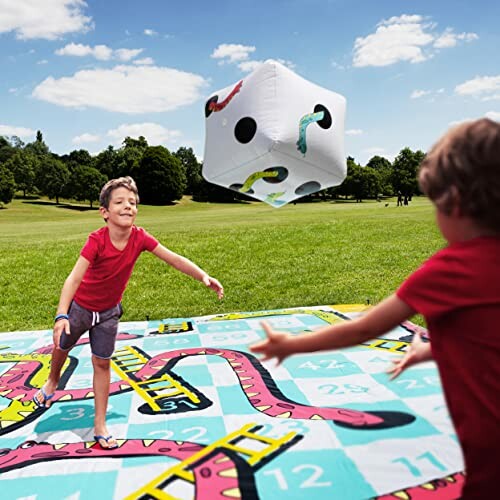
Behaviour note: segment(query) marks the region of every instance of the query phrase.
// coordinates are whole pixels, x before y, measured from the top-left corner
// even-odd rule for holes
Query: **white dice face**
[[[344,131],[345,97],[311,83],[275,61],[267,61],[247,77],[233,85],[215,92],[207,101],[205,107],[206,133],[203,174],[207,181],[241,192],[277,207],[301,197],[341,183],[346,175],[346,162],[344,150]]]

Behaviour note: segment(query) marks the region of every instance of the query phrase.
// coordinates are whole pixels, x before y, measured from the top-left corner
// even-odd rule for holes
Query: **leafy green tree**
[[[41,132],[37,130],[36,140],[30,143],[27,143],[24,148],[24,151],[29,153],[33,155],[36,159],[35,168],[35,183],[37,188],[39,188],[38,183],[38,179],[40,176],[40,170],[44,164],[46,164],[52,157],[51,153],[48,147],[45,143]]]
[[[94,167],[95,161],[88,151],[84,149],[74,150],[64,159],[66,164],[72,172],[77,166]]]
[[[113,177],[120,177],[129,175],[134,176],[135,172],[139,168],[144,152],[137,148],[121,148],[117,153],[116,161],[114,165],[114,170]]]
[[[13,173],[17,189],[23,191],[23,196],[26,197],[26,194],[34,192],[37,160],[35,156],[28,151],[22,150],[18,150],[5,164],[11,171]]]
[[[410,148],[406,147],[400,151],[400,152],[393,162],[393,168],[391,177],[394,193],[401,192],[402,196],[410,197],[419,192],[418,186],[417,173],[421,162],[426,155],[420,150],[413,152]]]
[[[96,169],[92,167],[79,165],[75,167],[71,178],[75,200],[82,201],[88,200],[90,203],[90,207],[92,207],[94,201],[98,201],[100,192],[103,186],[107,182],[107,177]]]
[[[96,168],[109,179],[118,177],[117,172],[118,153],[111,144],[110,146],[95,157],[95,168]]]
[[[114,168],[113,177],[128,176],[129,175],[135,178],[135,171],[139,168],[143,155],[149,146],[146,140],[142,135],[137,139],[126,137],[123,142],[124,146],[118,150],[116,160],[114,163]]]
[[[124,139],[123,143],[125,149],[129,148],[133,148],[141,150],[143,152],[149,147],[148,143],[144,136],[140,136],[136,139],[135,139],[128,136]]]
[[[143,155],[139,166],[134,172],[133,176],[137,184],[142,202],[148,204],[160,205],[172,202],[181,198],[186,187],[186,176],[180,160],[172,154],[164,146],[151,146],[146,149]]]
[[[16,148],[10,143],[8,139],[2,136],[0,136],[0,163],[3,163],[10,159],[15,153],[16,152]]]
[[[183,166],[186,175],[187,183],[185,194],[193,194],[196,187],[202,180],[201,165],[198,161],[192,149],[193,148],[180,147],[174,154],[181,162]]]
[[[7,204],[11,202],[14,196],[16,187],[14,175],[6,165],[0,163],[0,202]]]
[[[16,149],[23,149],[25,146],[24,142],[18,137],[18,136],[14,135],[10,137],[10,142],[12,146]]]
[[[37,186],[41,192],[49,197],[49,199],[55,198],[57,203],[59,203],[59,198],[64,194],[70,179],[70,174],[69,170],[61,160],[48,156],[40,166],[37,176],[36,181]]]
[[[382,191],[381,175],[378,170],[368,167],[362,168],[362,172],[363,188],[362,193],[364,198],[373,199],[378,199]]]
[[[390,161],[386,158],[376,155],[371,158],[367,164],[366,167],[374,169],[379,175],[380,191],[383,195],[390,196],[394,195],[391,181],[392,169],[392,165]]]
[[[25,150],[26,150],[32,153],[41,160],[43,160],[50,155],[50,151],[47,145],[45,143],[41,131],[37,131],[36,138],[34,142],[29,143],[25,145]]]
[[[351,157],[347,157],[347,174],[343,183],[339,187],[331,188],[331,192],[336,194],[354,198],[358,202],[362,202],[363,199],[372,198],[377,198],[380,191],[380,174],[373,168],[362,167]]]
[[[386,169],[390,169],[392,166],[391,162],[386,158],[378,155],[374,155],[369,161],[366,166],[381,171]]]

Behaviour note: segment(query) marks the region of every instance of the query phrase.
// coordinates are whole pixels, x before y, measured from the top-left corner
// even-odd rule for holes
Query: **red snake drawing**
[[[279,389],[269,373],[253,355],[239,351],[198,347],[164,352],[152,358],[134,374],[134,379],[141,381],[157,378],[163,374],[171,372],[176,363],[185,357],[200,355],[218,356],[226,359],[239,379],[240,385],[248,400],[255,409],[271,417],[293,419],[329,420],[340,426],[358,429],[375,429],[390,428],[408,424],[414,421],[415,417],[408,413],[392,411],[381,411],[367,412],[343,408],[329,407],[325,408],[300,404],[288,399]],[[22,401],[30,401],[37,390],[28,383],[39,364],[35,361],[17,363],[17,364],[0,377],[0,392],[5,397]],[[57,390],[53,398],[54,402],[74,401],[93,397],[93,391],[89,388],[85,389]],[[110,384],[110,395],[121,393],[132,389],[126,380],[120,380]],[[40,415],[45,409],[33,413]],[[47,351],[46,347],[36,352]]]
[[[126,440],[118,440],[118,448],[110,450],[103,450],[95,441],[74,443],[51,444],[43,442],[28,441],[22,444],[15,449],[0,449],[0,474],[11,470],[23,468],[37,463],[61,460],[87,458],[115,458],[157,456],[170,457],[180,461],[184,461],[203,449],[204,445],[191,442],[164,440],[130,439]],[[218,449],[214,452],[193,464],[190,468],[195,478],[195,500],[227,500],[231,493],[240,489],[240,483],[246,487],[239,498],[248,500],[259,499],[255,488],[254,471],[261,466],[252,467],[238,455],[229,450]]]

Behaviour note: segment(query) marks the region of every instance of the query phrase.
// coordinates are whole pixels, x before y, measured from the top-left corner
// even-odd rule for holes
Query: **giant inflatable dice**
[[[243,193],[277,207],[301,197],[341,183],[346,175],[346,162],[344,150],[344,133],[345,97],[311,83],[275,61],[266,61],[247,77],[231,86],[214,93],[205,104],[206,128],[205,152],[202,172],[207,181]]]

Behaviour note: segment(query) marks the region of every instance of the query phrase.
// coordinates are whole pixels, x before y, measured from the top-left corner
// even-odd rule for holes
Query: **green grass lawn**
[[[169,267],[147,252],[139,258],[123,299],[124,321],[196,316],[215,313],[343,303],[376,303],[395,290],[404,278],[424,260],[445,243],[435,225],[432,204],[425,198],[415,198],[408,207],[396,207],[395,201],[352,203],[317,203],[289,205],[276,209],[261,203],[228,205],[196,203],[186,200],[174,206],[160,207],[140,206],[136,223],[144,227],[170,249],[189,258],[224,284],[226,297],[220,303],[214,294],[199,283]],[[63,281],[72,268],[89,233],[103,225],[97,210],[79,209],[41,200],[28,201],[17,199],[0,212],[0,332],[51,328]]]

